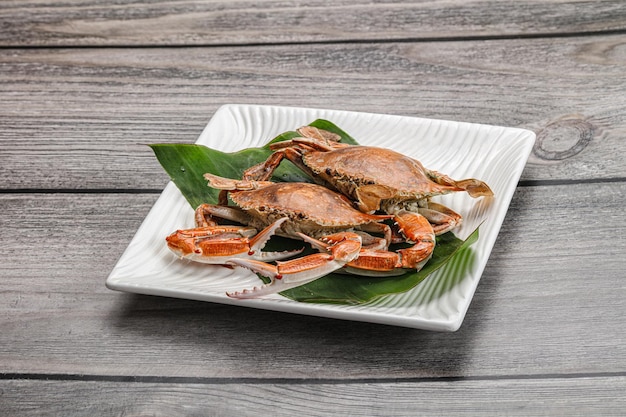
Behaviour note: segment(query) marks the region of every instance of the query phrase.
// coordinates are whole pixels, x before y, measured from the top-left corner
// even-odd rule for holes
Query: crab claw
[[[386,250],[363,248],[358,257],[347,264],[345,270],[349,273],[362,276],[383,277],[401,275],[405,273],[407,269],[421,270],[431,257],[435,246],[435,234],[433,227],[425,217],[420,214],[406,211],[400,211],[394,217],[400,232],[406,242],[414,244],[413,246],[393,252]]]
[[[226,264],[234,258],[253,259],[271,261],[287,258],[301,253],[303,249],[277,252],[267,252],[261,251],[266,243],[287,218],[280,218],[257,234],[255,229],[236,226],[208,226],[176,231],[166,238],[169,249],[177,255],[183,258],[202,263],[213,264]]]
[[[277,266],[250,259],[232,259],[229,264],[243,267],[271,279],[270,283],[261,286],[234,292],[226,292],[229,297],[242,299],[259,297],[280,292],[289,289],[300,286],[318,279],[340,268],[357,257],[361,249],[361,237],[355,233],[345,232],[328,236],[323,239],[330,244],[319,243],[318,248],[323,248],[329,253],[317,253],[293,260],[282,262],[277,262]]]
[[[420,270],[428,261],[431,257],[436,243],[435,233],[432,226],[424,216],[416,213],[405,211],[398,212],[394,219],[397,223],[401,233],[406,237],[407,242],[414,243],[412,247],[405,249],[401,249],[398,251],[401,256],[402,267]]]
[[[431,224],[436,235],[438,236],[451,230],[461,225],[463,220],[462,216],[451,209],[441,204],[436,203],[430,200],[427,208],[419,208],[418,213],[427,218]]]

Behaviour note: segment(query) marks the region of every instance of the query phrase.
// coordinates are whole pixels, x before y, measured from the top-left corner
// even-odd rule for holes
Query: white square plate
[[[447,121],[331,110],[250,105],[225,105],[217,111],[196,142],[226,152],[264,145],[280,133],[293,130],[320,118],[333,122],[362,144],[390,148],[420,160],[426,167],[447,174],[455,179],[476,178],[487,182],[494,192],[495,198],[471,199],[465,192],[441,196],[436,199],[464,216],[464,224],[454,232],[463,239],[481,223],[479,240],[467,251],[461,252],[451,261],[408,292],[384,296],[366,304],[351,306],[296,302],[278,295],[248,300],[230,299],[224,292],[257,286],[259,278],[249,271],[239,268],[231,269],[179,260],[166,246],[164,238],[176,229],[193,227],[193,210],[173,183],[168,184],[107,279],[107,288],[129,292],[191,299],[295,313],[441,331],[456,331],[461,325],[498,234],[517,184],[535,140],[535,134],[529,130]]]

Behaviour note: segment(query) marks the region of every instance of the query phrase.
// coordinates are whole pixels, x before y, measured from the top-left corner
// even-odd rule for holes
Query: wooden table
[[[2,239],[0,278],[0,415],[288,415],[623,415],[626,409],[626,224],[624,213],[626,186],[626,4],[622,1],[380,1],[96,1],[64,2],[30,0],[0,2],[0,216]],[[463,325],[456,333],[442,333],[273,312],[186,300],[128,294],[108,290],[103,283],[168,180],[146,143],[193,143],[216,109],[227,102],[341,109],[463,121],[534,129],[537,141]]]

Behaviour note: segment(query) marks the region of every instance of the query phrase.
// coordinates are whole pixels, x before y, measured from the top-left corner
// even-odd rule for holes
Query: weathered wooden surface
[[[504,409],[507,415],[564,415],[568,416],[611,415],[620,416],[626,404],[623,393],[626,388],[626,379],[600,376],[584,378],[561,378],[481,380],[440,380],[371,382],[367,384],[352,384],[339,381],[323,381],[310,383],[299,381],[274,381],[264,384],[247,382],[215,383],[211,381],[170,382],[44,381],[0,381],[0,389],[5,391],[5,410],[12,415],[73,415],[78,408],[80,415],[144,415],[169,417],[196,415],[239,416],[290,416],[305,411],[307,416],[327,416],[331,413],[338,416],[413,416],[417,415],[454,416],[502,416]]]
[[[12,373],[118,375],[132,369],[132,375],[228,378],[381,378],[498,376],[611,372],[626,367],[626,330],[623,281],[625,241],[616,237],[626,233],[622,212],[624,184],[611,183],[519,188],[461,331],[449,335],[399,328],[306,317],[196,302],[109,292],[102,284],[153,202],[156,195],[110,194],[7,195],[0,198],[4,239],[10,243],[3,266],[3,291],[0,295],[3,370]],[[12,224],[11,219],[23,217],[30,220]]]
[[[4,128],[0,133],[0,172],[5,188],[64,189],[161,189],[167,180],[145,144],[157,142],[194,142],[218,106],[229,103],[274,104],[387,113],[528,128],[537,132],[538,142],[522,180],[577,180],[626,178],[626,161],[621,151],[626,131],[626,62],[622,53],[626,46],[624,34],[560,39],[500,40],[477,42],[358,44],[220,48],[132,49],[112,49],[10,50],[0,56],[0,112]]]
[[[28,0],[0,2],[0,294],[0,415],[494,415],[623,415],[626,374],[625,229],[626,161],[623,143],[626,132],[626,7],[622,1],[495,2],[491,1],[376,2],[180,1],[61,2]],[[538,133],[538,139],[462,328],[454,333],[439,333],[116,292],[106,289],[103,283],[168,180],[145,144],[156,142],[193,143],[218,106],[229,103],[269,104],[340,109],[457,120],[528,128]]]
[[[113,3],[106,1],[47,2],[36,0],[0,2],[0,19],[3,23],[0,46],[113,45],[205,45],[382,40],[397,39],[408,40],[483,37],[560,35],[583,32],[620,31],[626,30],[626,7],[621,0],[548,2],[527,0],[519,1],[446,1],[410,2],[394,0],[380,2],[340,0],[290,1],[156,1],[122,1]]]

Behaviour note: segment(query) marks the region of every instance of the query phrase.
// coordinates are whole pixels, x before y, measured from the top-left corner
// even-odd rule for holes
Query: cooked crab
[[[181,257],[204,263],[242,266],[271,279],[270,284],[227,294],[236,298],[251,298],[283,291],[310,282],[347,265],[352,270],[366,270],[368,274],[397,273],[397,269],[405,267],[418,268],[430,258],[435,237],[429,224],[414,223],[412,213],[399,213],[395,216],[368,214],[355,209],[344,196],[319,185],[304,183],[274,183],[267,181],[232,180],[205,173],[211,187],[228,191],[235,206],[203,204],[195,211],[197,228],[177,231],[166,238],[169,248]],[[277,252],[265,252],[261,250],[273,234],[304,240],[321,252],[272,265],[264,261],[283,259],[295,255],[300,251]],[[387,251],[392,231],[382,221],[392,217],[396,220],[410,241],[416,242],[414,246],[395,253]],[[247,226],[217,225],[218,218],[234,221]]]
[[[485,182],[475,179],[454,180],[446,175],[425,168],[419,161],[389,149],[366,146],[355,146],[337,142],[341,138],[336,134],[309,126],[305,126],[297,130],[302,137],[272,144],[271,149],[275,151],[266,161],[250,168],[244,174],[244,178],[253,178],[259,180],[268,179],[284,157],[288,159],[313,178],[315,182],[342,193],[351,199],[359,210],[370,213],[380,210],[391,215],[403,211],[418,213],[428,219],[437,235],[450,231],[462,223],[462,216],[449,208],[432,201],[430,197],[465,190],[471,197],[492,196],[493,192]]]

